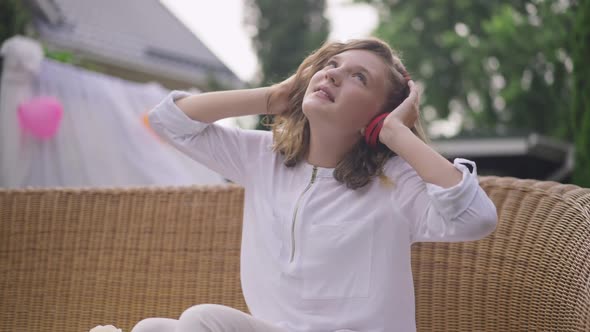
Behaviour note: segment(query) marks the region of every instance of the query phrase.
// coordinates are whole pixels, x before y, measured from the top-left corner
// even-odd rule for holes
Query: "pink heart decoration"
[[[18,107],[18,114],[19,124],[22,130],[29,133],[38,138],[43,139],[50,139],[56,134],[63,115],[63,108],[60,102],[57,98],[50,96],[41,96],[21,103]]]

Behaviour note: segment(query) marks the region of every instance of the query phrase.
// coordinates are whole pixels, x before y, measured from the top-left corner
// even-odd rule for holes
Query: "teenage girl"
[[[293,77],[271,87],[191,95],[175,90],[150,112],[149,119],[154,130],[192,158],[246,188],[241,254],[241,284],[250,315],[222,305],[200,304],[187,309],[178,319],[148,318],[138,323],[132,332],[266,331],[303,332],[346,331],[370,332],[385,331],[415,331],[415,302],[410,260],[412,243],[422,241],[474,241],[489,235],[495,228],[497,220],[496,208],[479,185],[475,163],[462,158],[449,162],[425,143],[419,120],[419,93],[400,60],[387,44],[377,39],[365,39],[341,43],[328,43],[305,59]],[[271,132],[225,128],[213,123],[219,119],[252,114],[270,114],[275,116]]]

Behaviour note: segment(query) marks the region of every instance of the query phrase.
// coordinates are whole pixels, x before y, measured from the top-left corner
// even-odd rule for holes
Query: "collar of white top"
[[[329,178],[333,177],[334,168],[326,168],[312,165],[306,162],[301,163],[303,164],[304,172],[309,174],[311,177],[311,175],[315,166],[317,169],[316,177]]]

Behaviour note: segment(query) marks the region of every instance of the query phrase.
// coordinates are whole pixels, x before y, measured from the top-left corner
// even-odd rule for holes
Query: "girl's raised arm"
[[[252,89],[236,90],[214,92],[192,95],[175,101],[178,107],[190,118],[194,120],[206,123],[211,123],[224,118],[249,115],[266,114],[277,114],[282,112],[286,108],[291,79],[291,78],[272,86]]]

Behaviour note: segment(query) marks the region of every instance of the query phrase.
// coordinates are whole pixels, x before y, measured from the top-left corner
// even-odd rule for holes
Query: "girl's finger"
[[[420,93],[418,85],[416,85],[414,81],[411,81],[411,93],[414,93],[415,95],[419,95]]]

